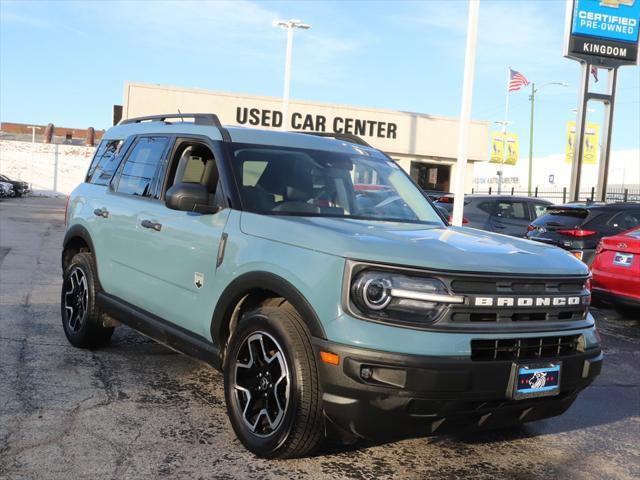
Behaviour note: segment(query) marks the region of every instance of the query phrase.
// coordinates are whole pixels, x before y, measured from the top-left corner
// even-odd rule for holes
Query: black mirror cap
[[[165,203],[167,207],[174,210],[212,214],[218,212],[220,208],[209,205],[209,195],[205,186],[195,183],[177,183],[168,189],[165,195]]]

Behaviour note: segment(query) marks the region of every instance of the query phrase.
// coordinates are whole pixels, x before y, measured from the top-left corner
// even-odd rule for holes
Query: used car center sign
[[[609,67],[637,63],[638,57],[638,37],[640,18],[640,0],[569,0],[568,5],[567,20],[568,24],[565,47],[565,56],[585,61],[598,66]]]

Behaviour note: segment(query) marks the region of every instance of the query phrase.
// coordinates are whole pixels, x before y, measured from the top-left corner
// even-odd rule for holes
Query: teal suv
[[[473,229],[449,226],[413,181],[389,156],[351,135],[332,136],[224,127],[214,114],[157,116],[126,120],[107,131],[93,159],[84,182],[70,195],[66,212],[61,310],[64,332],[73,346],[93,349],[107,344],[115,327],[123,323],[179,351],[206,362],[223,372],[226,403],[231,424],[242,444],[257,455],[268,458],[305,456],[317,449],[323,440],[387,439],[508,426],[563,413],[601,371],[602,355],[594,322],[589,312],[589,271],[585,265],[560,248]]]

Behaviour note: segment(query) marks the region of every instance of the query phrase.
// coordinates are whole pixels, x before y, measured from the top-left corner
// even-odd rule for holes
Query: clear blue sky
[[[121,104],[126,80],[280,97],[282,91],[285,42],[285,31],[270,26],[273,19],[299,18],[312,25],[312,30],[295,32],[291,98],[395,109],[450,116],[459,116],[466,29],[466,0],[298,2],[234,2],[104,1],[80,2],[0,1],[0,121],[54,123],[61,126],[107,128],[111,119],[111,105]],[[579,63],[562,58],[565,1],[561,0],[482,0],[473,110],[474,119],[501,120],[504,114],[506,72],[509,65],[537,83],[561,81],[571,84],[569,88],[550,86],[541,90],[536,103],[536,156],[564,152],[566,121],[575,118]],[[620,71],[613,141],[613,149],[640,149],[640,68],[627,66]],[[510,119],[513,131],[520,135],[525,157],[529,126],[528,91],[511,93]],[[600,121],[598,108],[592,120]]]

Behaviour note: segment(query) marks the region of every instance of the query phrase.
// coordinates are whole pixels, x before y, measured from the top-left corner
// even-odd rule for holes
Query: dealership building
[[[353,134],[362,138],[371,145],[384,151],[409,173],[422,188],[432,190],[451,191],[456,165],[459,119],[435,115],[313,102],[292,100],[289,104],[290,128],[295,131],[310,131]],[[119,117],[126,118],[175,112],[192,113],[216,113],[223,124],[244,126],[254,128],[277,129],[282,128],[282,99],[275,97],[264,97],[140,83],[126,83],[121,114],[118,106],[114,115],[115,122]],[[466,179],[467,191],[471,191],[473,176],[473,166],[475,162],[488,160],[489,131],[490,121],[472,121],[470,128],[470,140]]]

